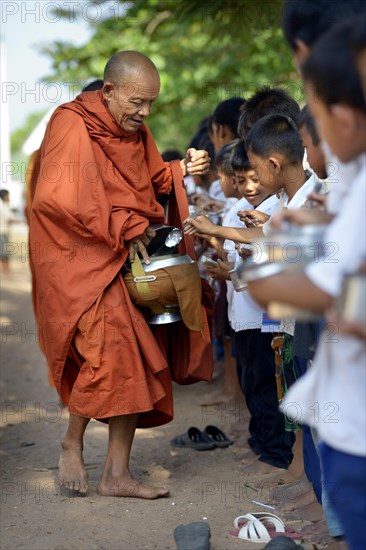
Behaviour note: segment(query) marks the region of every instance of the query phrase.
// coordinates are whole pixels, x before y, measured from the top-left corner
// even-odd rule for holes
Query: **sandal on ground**
[[[215,448],[216,444],[202,431],[195,427],[190,427],[186,433],[176,436],[170,442],[173,447],[186,448],[192,448],[196,450],[211,450]]]
[[[245,540],[255,543],[266,543],[278,536],[285,536],[293,540],[301,540],[301,534],[288,528],[286,528],[282,520],[273,514],[269,513],[249,513],[245,515],[237,517],[234,521],[235,531],[231,531],[230,534],[239,538]]]
[[[213,441],[216,447],[220,447],[222,448],[227,447],[233,444],[233,441],[228,438],[224,432],[215,426],[211,425],[210,425],[205,428],[205,429],[203,433],[211,440]]]

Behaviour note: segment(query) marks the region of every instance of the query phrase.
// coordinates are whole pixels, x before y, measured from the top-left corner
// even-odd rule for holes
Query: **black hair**
[[[219,124],[223,126],[228,126],[231,130],[235,137],[237,134],[237,128],[242,106],[245,104],[245,99],[238,97],[233,97],[219,103],[216,107],[211,117],[211,123],[213,122]]]
[[[359,76],[352,44],[354,32],[354,21],[348,21],[332,29],[319,39],[302,67],[302,71],[304,80],[311,83],[315,94],[328,106],[336,104],[345,104],[366,112],[366,107]]]
[[[0,192],[0,199],[2,199],[2,200],[7,196],[9,196],[9,191],[5,189],[1,189]]]
[[[305,105],[301,111],[298,123],[298,127],[305,126],[306,130],[307,130],[311,137],[312,143],[315,146],[319,145],[320,141],[319,135],[318,135],[314,119],[313,118],[307,105]]]
[[[355,15],[365,14],[365,4],[364,0],[286,0],[284,7],[282,19],[282,27],[284,35],[293,50],[296,51],[296,40],[302,40],[310,49],[321,36],[335,25],[344,20]]]
[[[82,92],[86,92],[99,90],[102,89],[104,82],[103,84],[103,80],[99,79],[95,80],[86,85],[82,88]]]
[[[366,47],[366,18],[357,18],[357,21],[354,21],[354,33],[352,41],[352,45],[354,49],[357,53]]]
[[[241,171],[247,171],[251,169],[250,163],[244,144],[241,140],[238,139],[232,142],[233,148],[231,158],[231,167],[234,172]]]
[[[237,142],[237,140],[236,140],[224,145],[219,151],[216,155],[215,162],[215,166],[217,170],[220,170],[229,175],[233,175],[234,173],[231,162],[233,152]]]
[[[206,138],[207,137],[210,124],[210,117],[204,117],[206,118],[202,119],[199,125],[196,133],[193,137],[191,141],[188,146],[188,148],[192,148],[199,149],[199,145],[202,140],[202,138]]]
[[[164,161],[165,162],[169,162],[173,160],[179,160],[183,158],[184,156],[176,149],[166,149],[161,155]]]
[[[272,88],[268,86],[264,86],[258,89],[254,95],[245,102],[238,124],[238,133],[241,139],[245,139],[246,135],[257,121],[262,117],[273,114],[282,114],[289,117],[297,123],[300,112],[300,108],[297,102],[284,90],[277,88]]]
[[[206,133],[206,134],[202,136],[200,140],[198,141],[196,149],[202,150],[206,150],[208,152],[209,156],[211,159],[211,166],[213,165],[215,158],[215,151],[214,146],[212,142],[209,137],[208,133]]]
[[[276,115],[269,115],[258,120],[248,134],[245,141],[247,150],[251,149],[253,153],[263,158],[268,157],[272,154],[277,153],[281,153],[290,164],[297,164],[302,163],[304,152],[304,148],[295,123],[291,118],[278,114]]]

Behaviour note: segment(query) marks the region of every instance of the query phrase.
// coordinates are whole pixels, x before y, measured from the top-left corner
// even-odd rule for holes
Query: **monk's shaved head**
[[[122,130],[127,133],[136,132],[140,127],[146,117],[150,114],[152,106],[159,94],[160,90],[160,80],[158,70],[151,60],[145,55],[135,51],[122,51],[115,54],[107,63],[104,74],[104,83],[102,91],[102,95],[110,113]]]
[[[132,51],[121,51],[112,56],[105,67],[104,76],[104,82],[121,83],[129,79],[136,74],[155,75],[159,79],[159,74],[157,69],[153,62],[145,55],[139,52],[130,50]]]

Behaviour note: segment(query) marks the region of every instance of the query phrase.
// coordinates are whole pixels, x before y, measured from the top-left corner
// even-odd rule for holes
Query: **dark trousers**
[[[322,498],[320,462],[318,453],[315,447],[312,435],[309,427],[305,425],[302,425],[303,437],[303,452],[304,470],[307,478],[312,484],[314,492],[319,503],[321,503]],[[297,380],[307,372],[307,359],[294,355],[294,364],[296,376]]]
[[[294,433],[285,431],[285,423],[283,414],[279,411],[275,377],[275,367],[274,352],[271,347],[273,337],[272,333],[261,333],[260,328],[235,332],[236,358],[238,379],[248,407],[251,417],[249,424],[249,431],[251,436],[248,442],[254,452],[260,455],[259,460],[280,468],[288,469],[293,457],[292,449],[295,439]]]
[[[330,447],[324,443],[320,443],[319,447],[323,469],[324,481],[324,489],[335,512],[344,530],[344,535],[350,550],[363,550],[366,546],[366,457],[347,454]]]

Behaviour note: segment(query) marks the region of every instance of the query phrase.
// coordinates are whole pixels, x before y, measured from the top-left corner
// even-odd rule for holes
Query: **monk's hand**
[[[207,151],[203,150],[197,150],[194,148],[189,148],[186,153],[185,159],[181,160],[180,163],[182,170],[184,176],[189,175],[199,175],[207,173],[210,167],[210,158]]]
[[[136,252],[140,252],[142,256],[143,262],[146,264],[150,264],[149,256],[147,252],[146,247],[150,242],[152,238],[156,235],[155,231],[148,227],[147,227],[143,234],[129,241],[129,258],[130,262],[133,262]]]

